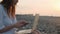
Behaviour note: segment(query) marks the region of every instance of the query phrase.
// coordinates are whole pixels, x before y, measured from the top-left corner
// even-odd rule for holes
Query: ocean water
[[[56,17],[48,16],[40,16],[39,21],[39,25],[38,23],[37,30],[38,30],[43,33],[43,32],[49,34],[60,34],[60,27],[59,29],[60,25],[58,28],[58,25],[57,25],[60,21],[59,22],[60,18],[60,17]],[[25,20],[29,22],[29,24],[21,28],[19,28],[19,30],[30,29],[32,29],[32,27],[34,20],[34,16],[32,15],[16,15],[18,21],[21,20]],[[59,30],[59,31],[58,32],[58,30]]]

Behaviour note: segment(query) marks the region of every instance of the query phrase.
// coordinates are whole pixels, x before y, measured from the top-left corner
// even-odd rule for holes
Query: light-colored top
[[[5,27],[16,23],[17,22],[15,17],[15,19],[12,18],[9,18],[7,14],[5,9],[4,8],[2,4],[0,4],[0,29],[6,28]],[[1,34],[15,34],[15,30],[17,29],[14,28],[6,32],[2,33],[0,33]]]

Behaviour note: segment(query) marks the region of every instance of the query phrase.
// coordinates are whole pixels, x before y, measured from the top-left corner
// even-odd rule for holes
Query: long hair
[[[5,8],[7,9],[7,13],[9,17],[13,17],[14,19],[15,15],[15,5],[17,4],[18,0],[14,1],[16,0],[3,0],[1,3],[4,7]]]

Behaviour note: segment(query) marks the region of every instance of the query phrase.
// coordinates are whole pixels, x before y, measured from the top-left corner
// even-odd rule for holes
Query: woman
[[[17,22],[16,20],[15,13],[15,5],[17,4],[18,0],[3,0],[0,4],[0,34],[15,34],[16,27],[17,28],[21,27],[27,24],[26,21],[21,21]]]
[[[18,28],[24,26],[28,24],[26,21],[21,21],[17,22],[16,20],[15,13],[15,7],[18,1],[19,0],[3,0],[0,4],[0,34],[15,34],[16,28]]]

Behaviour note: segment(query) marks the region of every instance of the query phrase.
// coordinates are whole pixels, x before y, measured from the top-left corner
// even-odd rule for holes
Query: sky
[[[60,16],[60,0],[19,0],[18,4],[16,6],[16,14],[34,14],[32,15],[38,14],[42,16]]]

